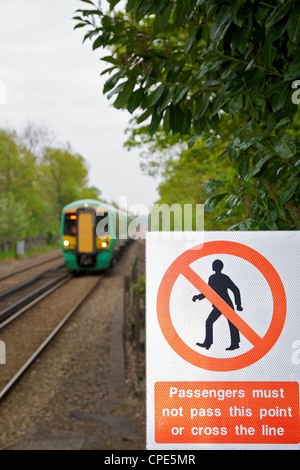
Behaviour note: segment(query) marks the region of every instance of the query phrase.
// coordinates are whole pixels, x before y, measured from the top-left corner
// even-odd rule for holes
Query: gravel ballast
[[[138,258],[140,274],[144,271],[144,242],[140,240],[131,244],[117,265],[106,273],[101,283],[88,300],[76,313],[7,397],[0,404],[0,449],[83,449],[128,450],[145,448],[145,424],[144,395],[137,395],[130,360],[130,354],[124,354],[124,347],[119,322],[122,318],[124,275],[130,275],[134,262]],[[48,318],[53,318],[70,303],[71,297],[76,297],[96,280],[96,276],[81,276],[62,287],[63,291],[48,308]],[[38,326],[37,320],[27,326],[24,317],[23,335],[30,335],[34,329],[49,328],[45,325],[46,317],[40,310],[45,320]],[[10,360],[8,356],[6,365],[0,365],[1,378]],[[127,358],[126,369],[123,357]]]

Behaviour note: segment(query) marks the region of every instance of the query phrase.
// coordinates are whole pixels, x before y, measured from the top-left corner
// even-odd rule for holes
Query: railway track
[[[10,374],[11,376],[1,388],[0,386],[0,402],[12,389],[16,385],[23,375],[37,359],[44,350],[61,330],[72,316],[84,303],[88,299],[92,293],[100,284],[104,276],[105,275],[101,275],[96,278],[92,278],[91,286],[84,293],[67,311],[56,325],[52,327],[50,332],[45,338],[41,336],[38,346],[25,358],[25,354],[24,356],[23,362],[14,372]],[[73,276],[69,276],[64,279],[55,286],[50,289],[51,291],[45,293],[41,296],[36,298],[34,302],[30,302],[25,308],[29,310],[34,307],[37,303],[42,301],[48,295],[63,286],[66,282],[70,281]],[[0,324],[1,330],[9,322]],[[34,349],[29,346],[28,351]]]
[[[37,263],[27,266],[24,267],[18,270],[15,270],[6,274],[7,275],[0,276],[0,282],[4,281],[10,278],[18,275],[30,270],[37,268],[41,266],[52,262],[62,258],[61,254],[51,258],[47,258],[47,259]]]
[[[3,337],[7,346],[16,345],[10,357],[7,357],[7,363],[0,381],[0,403],[6,395],[7,396],[12,389],[44,350],[66,324],[71,317],[84,303],[95,289],[100,285],[104,275],[97,276],[91,276],[85,279],[76,279],[72,275],[64,273],[49,282],[45,285],[34,290],[31,294],[20,300],[10,307],[11,311],[7,313],[8,309],[2,311],[0,315],[1,323],[0,322],[1,340]],[[83,290],[84,294],[79,296],[74,294],[74,301],[69,308],[69,304],[66,309],[62,309],[61,314],[56,315],[57,319],[51,322],[51,326],[44,327],[44,323],[45,317],[38,313],[49,309],[54,295],[58,294],[63,288],[73,293],[72,280],[75,284],[79,281],[84,281],[88,288]],[[24,328],[27,333],[27,338],[24,342]],[[30,325],[36,326],[29,333]],[[27,311],[26,318],[21,315]],[[15,306],[18,304],[22,305],[20,309]],[[56,271],[60,271],[59,266]],[[17,339],[21,337],[21,342]],[[27,324],[27,318],[30,322]],[[19,291],[23,291],[20,287]]]
[[[92,274],[78,278],[69,272],[63,262],[31,277],[0,291],[0,329],[1,339],[7,345],[6,363],[5,368],[1,369],[0,384],[0,402],[6,397],[28,369],[38,358],[42,351],[46,348],[68,321],[90,296],[94,290],[98,287],[105,276]],[[55,296],[60,297],[59,308],[55,308]],[[37,267],[46,263],[42,262],[30,267]],[[29,271],[26,268],[14,273]]]
[[[4,450],[15,449],[54,448],[65,448],[64,439],[81,442],[73,448],[95,449],[97,438],[97,449],[106,448],[117,439],[123,445],[130,448],[138,442],[144,449],[143,430],[143,405],[136,401],[135,378],[130,375],[135,362],[130,363],[125,382],[125,361],[116,358],[112,351],[123,350],[124,346],[122,332],[115,327],[118,315],[122,316],[124,275],[130,276],[136,267],[137,254],[141,256],[144,251],[139,242],[130,246],[124,257],[111,270],[100,277],[100,273],[90,273],[74,276],[57,289],[0,330],[0,340],[6,344],[6,364],[0,365],[0,425],[1,429],[0,448]],[[117,370],[124,380],[117,390],[111,388],[113,377],[117,376]],[[135,360],[129,347],[127,360]],[[120,425],[116,423],[116,416],[120,417]],[[103,415],[104,421],[98,421]]]
[[[54,291],[54,289],[59,287],[71,277],[63,262],[55,266],[17,284],[5,290],[0,292],[0,329],[22,313],[23,313],[35,303]]]

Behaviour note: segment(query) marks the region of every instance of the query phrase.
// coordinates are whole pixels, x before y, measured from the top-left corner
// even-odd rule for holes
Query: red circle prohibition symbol
[[[159,287],[157,298],[157,312],[160,328],[167,342],[176,353],[186,361],[200,368],[213,371],[232,371],[246,367],[258,361],[268,353],[277,341],[284,326],[287,306],[284,286],[277,272],[271,263],[257,251],[245,245],[229,241],[212,241],[197,246],[181,254],[170,266],[163,277]],[[223,315],[235,325],[241,333],[253,346],[250,350],[237,356],[228,358],[215,358],[203,355],[190,348],[180,337],[176,331],[172,322],[170,310],[170,299],[173,287],[180,273],[216,307],[221,311]],[[244,259],[257,268],[262,274],[270,287],[273,299],[273,314],[269,328],[262,338],[204,281],[199,276],[189,265],[193,262],[207,255],[228,254]]]

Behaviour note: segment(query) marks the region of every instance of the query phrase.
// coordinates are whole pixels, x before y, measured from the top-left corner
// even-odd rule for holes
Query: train
[[[112,266],[114,262],[130,240],[128,236],[128,227],[133,217],[125,211],[118,209],[111,205],[97,200],[87,199],[71,202],[62,209],[61,222],[61,245],[66,266],[72,272],[77,273],[81,271],[102,271]]]

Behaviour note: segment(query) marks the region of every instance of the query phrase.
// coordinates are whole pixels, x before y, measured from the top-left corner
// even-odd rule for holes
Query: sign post
[[[213,232],[195,233],[194,240],[187,241],[185,235],[168,240],[165,233],[149,233],[147,237],[146,267],[147,319],[147,448],[155,449],[300,449],[299,391],[300,369],[297,346],[300,354],[299,271],[300,232]]]

